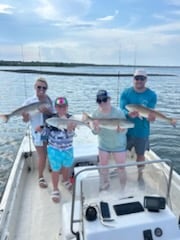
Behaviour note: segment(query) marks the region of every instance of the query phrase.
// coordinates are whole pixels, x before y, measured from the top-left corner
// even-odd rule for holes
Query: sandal
[[[58,190],[54,190],[53,192],[52,190],[51,197],[52,201],[55,203],[59,203],[60,201],[60,192]]]
[[[44,177],[40,177],[42,178],[39,178],[39,186],[42,188],[47,188],[48,186],[47,182],[45,181]]]
[[[65,182],[62,182],[62,184],[67,190],[71,192],[72,190],[72,186],[73,186],[71,182],[67,181],[63,181]]]

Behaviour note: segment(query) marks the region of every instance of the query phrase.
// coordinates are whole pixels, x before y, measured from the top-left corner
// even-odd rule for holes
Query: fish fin
[[[2,118],[3,119],[5,123],[7,123],[9,119],[9,115],[7,114],[0,114],[0,118]]]
[[[177,123],[177,119],[170,119],[170,124],[175,128]]]

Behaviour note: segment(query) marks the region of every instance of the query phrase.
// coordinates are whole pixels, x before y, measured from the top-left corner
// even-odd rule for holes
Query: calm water
[[[91,113],[96,108],[95,97],[98,89],[106,89],[111,93],[113,104],[117,106],[119,93],[121,93],[123,89],[132,85],[132,78],[119,77],[89,77],[67,76],[58,76],[42,75],[48,80],[49,86],[48,94],[54,99],[58,96],[66,96],[69,101],[69,111],[74,114],[81,113],[84,111]],[[180,118],[180,110],[179,106],[180,102],[180,68],[152,68],[145,68],[150,73],[158,73],[177,74],[177,77],[149,77],[147,85],[157,93],[158,99],[157,109],[167,115]],[[0,113],[8,113],[20,106],[25,99],[33,94],[34,94],[33,85],[37,77],[41,75],[33,74],[20,74],[16,73],[0,72]],[[7,123],[0,122],[0,191],[2,191],[6,182],[20,143],[25,132],[26,124],[19,118],[13,118]],[[151,148],[162,158],[171,159],[174,163],[176,171],[180,174],[180,163],[179,159],[180,153],[180,121],[175,129],[172,126],[165,122],[156,121],[151,126]],[[102,67],[88,67],[66,68],[47,68],[39,67],[38,70],[64,71],[79,72],[108,73],[133,73],[134,68]]]

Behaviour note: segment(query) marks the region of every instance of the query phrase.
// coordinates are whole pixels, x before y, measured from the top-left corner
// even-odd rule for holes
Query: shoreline
[[[51,71],[43,70],[25,69],[0,69],[0,71],[9,72],[22,73],[22,74],[26,73],[31,74],[38,74],[55,75],[73,76],[87,76],[104,77],[130,77],[134,75],[131,73],[126,74],[116,73],[115,74],[109,73],[93,73],[75,72],[61,72]],[[176,76],[178,75],[172,74],[167,74],[151,73],[152,74],[148,74],[148,76]]]
[[[37,61],[20,61],[16,60],[12,61],[8,60],[0,60],[0,67],[7,66],[28,67],[65,67],[69,68],[76,67],[85,67],[89,66],[96,67],[125,67],[147,68],[151,67],[156,68],[162,67],[160,68],[180,68],[180,66],[162,65],[145,65],[141,64],[137,65],[129,64],[104,64],[88,63],[84,63],[78,62],[80,63],[70,62],[51,62],[41,61],[43,62]]]

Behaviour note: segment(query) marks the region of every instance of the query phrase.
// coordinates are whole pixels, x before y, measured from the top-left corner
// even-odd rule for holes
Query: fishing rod
[[[40,73],[42,71],[41,60],[41,50],[39,45],[38,49],[39,57],[39,65]]]
[[[26,130],[26,135],[28,138],[29,147],[29,151],[25,151],[24,153],[24,157],[25,159],[30,158],[30,165],[28,167],[29,172],[32,169],[34,169],[33,159],[32,158],[32,147],[31,132],[30,126],[29,122],[28,122]],[[23,80],[24,84],[24,86],[25,100],[27,97],[27,84],[25,74],[23,74],[24,78]],[[24,55],[24,50],[22,44],[21,47],[21,52],[23,63],[25,62]]]
[[[119,107],[119,100],[120,86],[120,71],[118,71],[118,75],[117,84],[117,107]]]
[[[119,101],[120,87],[120,78],[121,74],[119,69],[118,73],[117,86],[117,107],[119,107]],[[120,44],[119,54],[118,58],[119,62],[119,68],[121,68],[121,46]]]
[[[23,78],[24,88],[25,98],[27,98],[27,86],[25,74],[23,74]],[[26,62],[25,61],[24,56],[24,50],[22,44],[21,47],[21,55],[22,59],[23,63]],[[24,64],[23,65],[23,69],[24,68]]]

